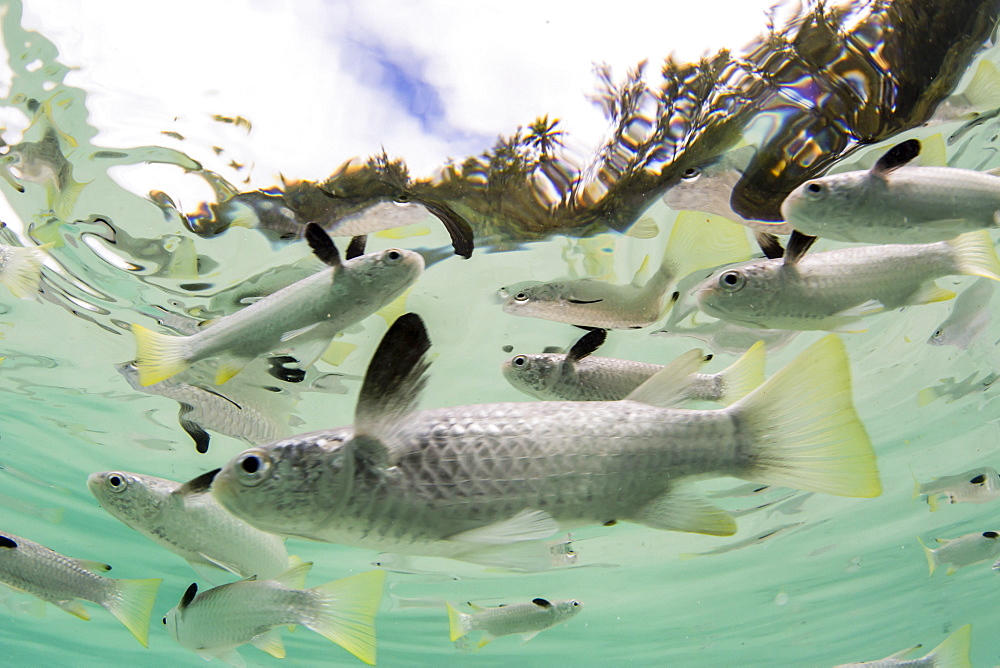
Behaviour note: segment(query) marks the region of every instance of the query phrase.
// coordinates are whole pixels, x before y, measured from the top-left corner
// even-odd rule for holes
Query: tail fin
[[[449,603],[446,603],[449,620],[450,639],[452,643],[468,633],[469,629],[466,620],[468,616],[462,613]]]
[[[752,346],[735,362],[720,373],[722,381],[722,394],[719,398],[720,402],[727,405],[731,404],[745,396],[764,382],[765,372],[765,353],[763,341],[758,341]]]
[[[933,550],[927,547],[918,535],[917,539],[924,551],[928,563],[929,571],[929,575],[933,575],[938,565],[934,555]]]
[[[186,369],[190,365],[186,358],[186,337],[161,334],[134,323],[130,326],[137,344],[136,365],[141,386],[149,386],[167,379]]]
[[[956,269],[960,274],[981,276],[995,280],[1000,280],[1000,262],[988,231],[980,230],[967,233],[945,242],[954,249]]]
[[[966,624],[947,638],[924,657],[933,659],[932,665],[938,668],[971,668],[970,651],[971,624]]]
[[[875,455],[868,436],[853,407],[848,362],[842,342],[836,335],[829,335],[811,346],[792,362],[753,392],[727,409],[741,420],[750,433],[749,467],[737,472],[737,476],[754,482],[851,497],[874,497],[881,493]]]
[[[148,647],[148,641],[149,621],[162,578],[133,580],[123,579],[115,580],[117,587],[111,599],[101,604],[124,625],[144,647]]]
[[[320,604],[320,612],[316,617],[302,623],[307,627],[336,643],[366,663],[374,666],[376,658],[375,616],[383,594],[385,577],[385,571],[374,570],[331,582],[308,590],[315,594]]]
[[[41,274],[42,265],[47,255],[46,251],[53,246],[52,242],[38,247],[29,247],[7,246],[0,254],[0,283],[7,287],[14,296],[20,299],[32,298],[38,290]]]

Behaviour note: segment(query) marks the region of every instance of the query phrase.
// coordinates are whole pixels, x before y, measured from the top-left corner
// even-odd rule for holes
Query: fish
[[[704,215],[679,216],[671,232],[660,266],[646,283],[641,282],[646,262],[641,266],[630,284],[621,285],[588,278],[543,283],[519,284],[518,289],[500,288],[500,295],[508,295],[502,306],[504,312],[519,316],[540,318],[585,327],[607,329],[636,329],[652,325],[663,317],[671,305],[671,287],[681,278],[698,269],[709,268],[749,258],[751,254],[745,231],[727,221],[708,221]]]
[[[385,575],[383,571],[368,571],[309,589],[304,589],[305,578],[313,563],[303,562],[270,579],[249,578],[213,588],[199,594],[196,583],[189,587],[178,604],[163,617],[162,622],[177,642],[208,660],[214,657],[229,662],[238,659],[237,647],[249,643],[277,658],[285,658],[285,649],[275,627],[286,625],[302,625],[334,642],[369,665],[375,665],[376,654],[375,616],[383,594]]]
[[[715,353],[737,355],[741,355],[757,341],[762,341],[769,352],[774,352],[782,348],[800,333],[792,330],[776,330],[745,327],[724,321],[714,320],[696,325],[667,325],[662,329],[651,333],[655,336],[674,337],[680,336],[694,338],[703,342]]]
[[[460,647],[481,648],[501,636],[519,634],[525,643],[542,631],[564,622],[578,614],[583,608],[583,604],[575,599],[550,602],[542,598],[535,598],[530,603],[500,606],[495,608],[487,608],[467,603],[475,611],[471,614],[462,613],[448,602],[447,608],[451,641],[456,642],[475,632],[481,632],[481,640],[470,645],[459,645]]]
[[[286,571],[290,564],[283,538],[257,530],[226,512],[206,489],[153,476],[121,471],[107,471],[90,474],[86,486],[105,511],[126,525],[186,560],[201,574],[200,568],[205,566],[230,572],[240,577],[258,576],[265,579]]]
[[[838,664],[835,668],[972,668],[970,657],[971,624],[966,624],[952,634],[936,647],[922,657],[911,659],[903,658],[921,647],[920,645],[905,649],[879,660],[858,663]]]
[[[935,539],[941,546],[935,549],[928,548],[918,536],[918,540],[923,548],[927,559],[930,574],[933,575],[938,566],[945,564],[949,564],[946,575],[952,575],[960,568],[992,559],[1000,555],[1000,533],[993,531],[986,531],[979,533],[970,533],[954,539]]]
[[[997,373],[991,371],[980,376],[978,371],[974,371],[960,381],[956,381],[954,377],[941,378],[939,384],[925,388],[919,391],[916,398],[919,406],[927,405],[942,397],[946,397],[945,403],[951,403],[975,393],[987,391],[1000,377]]]
[[[958,474],[936,478],[926,483],[921,483],[915,479],[913,499],[924,496],[932,512],[938,509],[940,497],[945,497],[949,503],[988,503],[1000,498],[1000,476],[993,467],[980,467]]]
[[[73,177],[73,167],[64,154],[58,132],[51,124],[46,115],[41,115],[35,122],[42,122],[46,125],[41,138],[38,142],[24,142],[11,146],[8,151],[0,160],[0,176],[19,192],[24,192],[24,186],[19,182],[24,181],[41,185],[44,189],[46,197],[46,204],[57,217],[63,220],[69,218],[81,193],[87,184],[76,181]]]
[[[224,384],[258,356],[284,346],[301,346],[309,352],[297,356],[303,368],[310,366],[326,349],[335,334],[386,306],[404,292],[422,274],[424,263],[420,254],[409,250],[391,249],[343,261],[330,238],[318,225],[310,224],[305,234],[314,252],[328,267],[264,298],[231,315],[220,318],[195,335],[177,336],[158,333],[134,323],[131,328],[137,343],[136,365],[140,384],[144,387],[167,380],[201,359],[218,358],[215,384]]]
[[[44,262],[48,256],[48,250],[55,245],[51,242],[34,247],[24,247],[0,244],[0,281],[17,299],[31,299],[37,294],[41,279],[41,272]]]
[[[827,336],[750,394],[725,409],[695,411],[660,407],[659,396],[673,397],[675,390],[654,376],[621,402],[514,402],[413,410],[426,380],[430,342],[421,317],[411,313],[400,318],[388,329],[370,363],[360,391],[353,426],[311,432],[239,453],[214,476],[211,491],[226,509],[260,529],[284,535],[396,553],[446,557],[506,568],[541,570],[550,566],[550,550],[539,541],[575,527],[627,521],[658,529],[731,536],[736,527],[730,515],[681,484],[691,478],[732,476],[760,483],[847,496],[872,497],[881,493],[874,451],[853,407],[844,346],[836,336]]]
[[[967,122],[977,119],[985,112],[1000,107],[1000,71],[992,61],[984,59],[977,66],[969,83],[961,92],[949,96],[939,103],[927,125],[958,121]]]
[[[934,279],[950,275],[976,275],[1000,281],[1000,262],[988,233],[980,231],[965,234],[951,240],[927,244],[898,244],[839,249],[808,254],[793,266],[776,259],[745,263],[719,269],[695,289],[699,307],[707,314],[738,325],[771,329],[860,331],[864,329],[862,319],[866,316],[909,305],[925,304],[952,298],[956,294],[936,286]]]
[[[280,420],[272,403],[250,400],[250,387],[245,391],[246,397],[236,396],[233,391],[222,392],[203,386],[209,383],[187,382],[175,376],[147,386],[141,385],[136,364],[132,361],[115,365],[116,370],[123,376],[132,388],[148,394],[170,398],[180,403],[178,418],[181,428],[194,440],[197,452],[204,453],[209,450],[210,438],[207,429],[238,438],[253,444],[270,442],[288,434],[290,430],[286,420]]]
[[[103,607],[120,621],[144,647],[148,647],[149,620],[162,579],[111,579],[98,574],[111,570],[111,565],[65,556],[39,544],[10,533],[0,532],[0,582],[18,590],[26,592],[46,601],[83,620],[90,620],[90,615],[81,601],[90,601]]]
[[[996,228],[1000,223],[1000,175],[951,167],[908,166],[920,151],[920,140],[909,139],[889,149],[870,170],[845,172],[806,181],[791,192],[781,204],[781,212],[785,222],[802,234],[841,241],[881,244],[904,243],[922,244],[948,240],[971,231]]]
[[[936,328],[926,342],[931,345],[950,345],[962,350],[968,349],[982,333],[988,329],[992,319],[990,304],[994,289],[994,282],[979,277],[958,295],[947,318]]]
[[[516,356],[504,362],[501,369],[506,380],[517,389],[527,394],[544,400],[593,401],[613,401],[623,399],[647,380],[664,369],[664,365],[600,357],[590,355],[606,334],[602,329],[586,333],[565,355],[549,353]],[[696,373],[676,378],[678,386],[678,405],[686,401],[716,401],[727,405],[737,400],[762,383],[764,379],[764,346],[759,342],[753,346],[738,360],[725,370],[715,374]],[[703,351],[695,350],[678,359],[683,368],[688,369],[687,359],[707,361]]]

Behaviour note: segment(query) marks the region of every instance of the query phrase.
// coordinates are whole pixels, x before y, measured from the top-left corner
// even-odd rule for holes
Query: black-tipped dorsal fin
[[[339,253],[332,239],[322,227],[315,223],[311,222],[306,225],[305,237],[314,253],[319,259],[329,266],[338,267],[342,264]]]
[[[452,209],[447,203],[415,197],[413,201],[422,205],[443,223],[451,238],[455,254],[467,259],[471,258],[474,247],[474,235],[470,224]]]
[[[776,235],[758,231],[754,233],[756,242],[764,254],[766,258],[770,259],[781,258],[784,254],[784,250]]]
[[[919,140],[915,139],[909,139],[891,148],[883,154],[871,169],[871,173],[876,176],[883,177],[892,171],[907,164],[913,160],[919,155],[921,148]]]
[[[367,235],[361,235],[352,237],[345,254],[346,259],[349,260],[364,255],[366,246]]]
[[[553,605],[547,600],[542,598],[536,598],[532,600],[534,604],[543,608],[549,608]]]
[[[414,410],[420,394],[426,383],[426,371],[429,365],[425,355],[430,347],[430,341],[422,320],[417,314],[408,313],[399,317],[389,328],[383,337],[369,364],[359,395],[355,416],[355,441],[365,452],[361,452],[371,461],[382,463],[393,459],[392,427],[399,417]]]
[[[803,234],[796,230],[791,234],[784,253],[784,265],[792,265],[797,264],[817,239],[816,237]]]
[[[18,543],[12,539],[7,536],[0,535],[0,547],[4,548],[13,549],[18,547]]]
[[[196,583],[192,583],[184,593],[177,609],[181,610],[185,609],[194,599],[197,595],[198,587]]]
[[[605,342],[607,335],[607,331],[603,329],[594,329],[585,334],[575,342],[567,354],[567,360],[573,362],[581,360],[587,357],[597,350]]]
[[[179,495],[186,495],[199,494],[208,492],[215,477],[221,470],[219,467],[215,469],[200,475],[190,480],[179,487],[173,493]]]

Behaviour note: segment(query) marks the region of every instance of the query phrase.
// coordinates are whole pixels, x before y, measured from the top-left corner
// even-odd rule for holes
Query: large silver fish
[[[976,275],[1000,281],[1000,263],[988,232],[970,232],[952,240],[929,244],[901,244],[842,249],[808,254],[792,266],[780,259],[751,262],[720,269],[696,288],[699,305],[707,314],[737,324],[768,329],[829,330],[856,328],[864,316],[903,306],[935,302],[953,298],[954,294],[935,285],[934,279],[949,275]]]
[[[225,511],[207,490],[152,476],[120,471],[109,471],[91,474],[87,481],[88,488],[104,509],[123,523],[185,559],[193,566],[205,565],[230,571],[241,577],[258,576],[264,580],[288,569],[288,555],[282,538],[255,529]]]
[[[310,223],[306,230],[306,237],[316,254],[328,267],[207,326],[203,331],[187,336],[173,336],[158,333],[136,324],[131,325],[137,344],[136,364],[141,385],[146,386],[163,381],[182,371],[196,361],[213,357],[219,359],[216,383],[225,383],[257,356],[284,346],[308,346],[317,359],[335,334],[384,307],[405,291],[423,271],[423,259],[417,252],[391,249],[342,261],[329,236],[317,225]],[[313,362],[304,355],[299,358],[305,367]]]
[[[82,619],[89,620],[89,614],[81,601],[90,601],[102,606],[123,623],[142,645],[148,647],[148,635],[149,619],[162,579],[110,579],[97,574],[112,569],[108,564],[67,557],[31,541],[9,533],[0,533],[0,582],[16,589],[24,591],[53,604]]]
[[[833,336],[824,339],[758,389],[726,409],[701,411],[661,408],[659,398],[676,392],[654,376],[623,401],[502,403],[413,411],[428,368],[424,356],[430,345],[421,318],[408,313],[394,322],[374,355],[361,390],[354,426],[309,433],[242,452],[215,476],[211,489],[222,505],[260,530],[396,553],[441,556],[509,567],[545,568],[551,559],[547,545],[538,540],[577,526],[629,521],[660,529],[730,536],[736,529],[731,516],[680,484],[689,478],[733,476],[757,482],[848,496],[875,497],[881,492],[871,444],[852,407],[848,367],[842,344]]]
[[[871,170],[846,172],[807,181],[791,192],[780,206],[786,223],[802,234],[850,242],[881,243],[927,243],[946,240],[971,231],[1000,226],[1000,176],[960,168],[907,166],[920,152],[919,140],[910,139],[894,147],[879,159]]]

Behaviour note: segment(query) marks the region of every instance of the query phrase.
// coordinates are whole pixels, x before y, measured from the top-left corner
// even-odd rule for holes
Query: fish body
[[[375,664],[376,648],[374,618],[383,593],[385,573],[373,570],[310,589],[302,589],[306,575],[312,564],[306,561],[269,580],[247,579],[213,588],[197,595],[197,586],[190,587],[179,604],[169,611],[162,621],[176,641],[206,658],[216,657],[226,660],[234,654],[237,647],[250,643],[278,658],[284,658],[285,650],[275,627],[286,625],[302,625],[337,643],[368,664]]]
[[[937,509],[939,496],[947,498],[949,503],[988,503],[1000,498],[1000,476],[993,467],[981,467],[959,474],[937,478],[926,483],[915,482],[914,497],[925,496],[932,511]]]
[[[911,659],[904,659],[921,645],[906,649],[879,660],[858,663],[840,664],[833,668],[972,668],[970,657],[970,646],[971,624],[967,624],[956,631],[935,648],[922,657]]]
[[[397,553],[448,557],[515,568],[547,567],[550,557],[547,546],[536,552],[532,542],[575,527],[625,520],[661,529],[728,535],[736,530],[731,516],[701,497],[678,489],[678,482],[693,477],[734,476],[758,482],[847,495],[872,496],[881,493],[870,445],[853,411],[842,344],[829,336],[797,361],[810,372],[789,366],[754,392],[726,409],[702,411],[661,408],[657,397],[674,393],[651,379],[625,401],[501,403],[412,411],[427,368],[422,356],[430,345],[419,317],[407,313],[393,324],[373,358],[360,394],[354,426],[309,433],[243,452],[224,467],[211,484],[214,495],[229,511],[265,531]],[[823,421],[824,429],[815,431],[815,420]]]
[[[904,306],[944,300],[955,296],[933,284],[934,279],[947,275],[970,274],[1000,280],[1000,263],[987,232],[973,232],[948,241],[925,244],[899,244],[842,249],[808,254],[792,266],[779,259],[745,263],[718,270],[696,289],[698,303],[706,314],[740,325],[770,329],[815,330],[844,328],[854,325],[866,315]]]
[[[919,153],[919,141],[909,140],[888,151],[871,170],[846,172],[807,181],[791,192],[781,205],[782,217],[796,230],[804,234],[843,241],[881,244],[900,243],[927,243],[946,240],[971,231],[997,227],[1000,223],[1000,176],[973,170],[945,167],[906,166]]]
[[[331,266],[255,302],[237,312],[217,320],[198,333],[187,336],[174,336],[159,334],[138,325],[131,327],[137,342],[136,362],[141,386],[146,386],[166,380],[199,360],[216,357],[220,360],[215,382],[220,385],[237,373],[257,356],[284,346],[308,346],[318,358],[335,334],[386,306],[404,292],[423,271],[423,258],[414,251],[392,249],[341,261],[332,243],[322,230],[311,224],[309,229],[317,230],[309,241],[322,245],[319,250]]]
[[[1000,534],[994,531],[967,534],[956,539],[936,539],[941,546],[935,549],[929,548],[918,538],[927,558],[930,574],[934,573],[939,565],[950,564],[946,574],[950,575],[956,572],[959,568],[995,558],[1000,554]]]
[[[88,488],[105,510],[123,523],[195,565],[205,565],[230,571],[241,577],[258,576],[263,579],[279,574],[288,568],[288,555],[282,538],[257,530],[225,511],[207,490],[198,490],[170,480],[130,472],[109,471],[91,474],[87,482]]]
[[[450,604],[447,605],[450,628],[450,639],[454,642],[473,632],[482,632],[482,639],[477,643],[477,647],[482,647],[498,637],[508,635],[517,634],[527,641],[542,631],[567,620],[579,613],[583,607],[582,603],[576,600],[555,601],[551,602],[537,597],[531,603],[500,606],[495,608],[485,608],[473,606],[475,612],[471,614],[462,613]]]
[[[933,345],[950,345],[962,350],[967,349],[990,325],[992,318],[990,303],[994,290],[994,285],[992,281],[980,278],[975,281],[958,295],[948,316],[934,331],[926,343]]]
[[[111,570],[109,565],[64,556],[32,541],[7,533],[0,533],[0,582],[49,602],[82,619],[89,620],[89,614],[80,601],[87,600],[102,606],[123,623],[143,646],[148,646],[148,633],[149,619],[161,579],[132,580],[107,578],[96,573]]]

